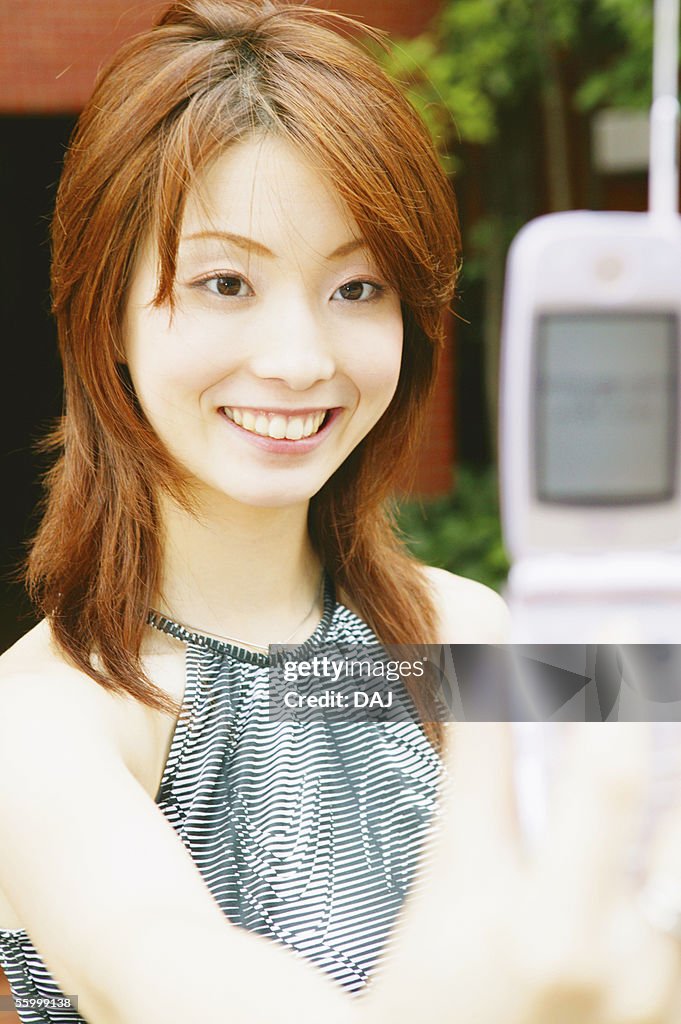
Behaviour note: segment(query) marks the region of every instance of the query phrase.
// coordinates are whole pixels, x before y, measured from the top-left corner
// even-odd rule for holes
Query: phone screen
[[[616,505],[661,502],[672,498],[676,488],[678,409],[677,319],[675,315],[654,313],[620,314],[582,313],[541,315],[538,319],[536,337],[534,424],[535,432],[535,490],[538,501],[590,505]]]

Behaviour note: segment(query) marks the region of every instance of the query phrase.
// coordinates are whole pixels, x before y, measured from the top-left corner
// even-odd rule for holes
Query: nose
[[[275,379],[284,382],[291,390],[302,391],[312,387],[316,382],[332,379],[336,369],[328,324],[325,330],[323,315],[315,313],[308,303],[299,298],[279,307],[275,315],[268,316],[267,322],[263,323],[257,347],[251,358],[251,371],[261,379]]]

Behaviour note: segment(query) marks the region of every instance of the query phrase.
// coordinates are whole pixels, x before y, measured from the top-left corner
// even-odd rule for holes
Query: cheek
[[[168,418],[173,408],[178,406],[179,388],[183,376],[177,373],[173,365],[155,357],[154,353],[147,351],[130,353],[128,366],[135,391],[143,411],[152,424]]]
[[[153,316],[140,324],[129,340],[127,350],[129,370],[140,402],[149,418],[173,416],[189,403],[197,404],[202,394],[215,382],[214,359],[210,358],[210,350],[205,345],[199,350],[196,333],[185,325],[174,322],[172,329]]]
[[[390,331],[382,333],[379,337],[368,339],[363,348],[361,365],[358,360],[356,379],[363,396],[386,408],[393,396],[397,387],[401,367],[403,342],[402,320]]]

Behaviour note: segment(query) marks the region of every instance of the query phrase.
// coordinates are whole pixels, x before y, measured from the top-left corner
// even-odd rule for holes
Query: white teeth
[[[302,437],[304,432],[305,422],[302,417],[294,417],[288,419],[286,427],[286,438],[292,440],[298,440]]]
[[[261,436],[267,436],[277,439],[299,440],[313,435],[318,431],[326,415],[325,410],[303,416],[299,415],[287,417],[281,414],[270,415],[263,413],[255,413],[245,410],[224,407],[224,411],[228,418],[248,431],[256,433]]]
[[[269,436],[276,439],[282,439],[286,437],[287,419],[284,415],[274,415],[269,423]]]

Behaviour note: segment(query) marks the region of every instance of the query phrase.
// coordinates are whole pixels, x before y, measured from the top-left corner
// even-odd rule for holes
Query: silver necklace
[[[188,632],[206,636],[237,646],[243,647],[254,650],[259,653],[267,654],[269,650],[269,645],[263,645],[257,644],[234,637],[221,635],[216,633],[211,633],[205,630],[200,630],[185,623],[177,622],[177,625]],[[288,644],[295,635],[302,627],[312,613],[317,603],[322,590],[324,578],[324,571],[322,570],[318,587],[315,592],[311,605],[304,617],[298,624],[287,638],[281,642],[282,646]]]

